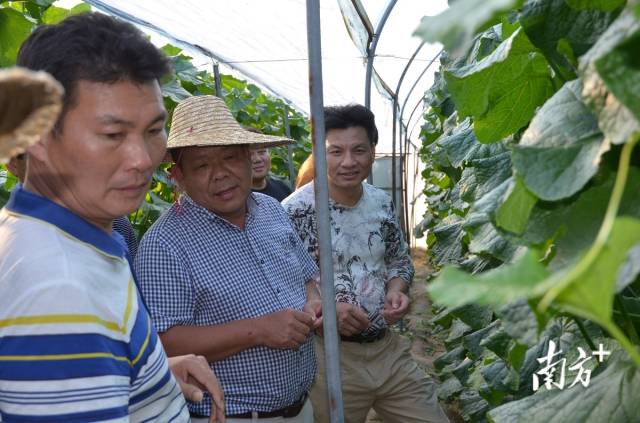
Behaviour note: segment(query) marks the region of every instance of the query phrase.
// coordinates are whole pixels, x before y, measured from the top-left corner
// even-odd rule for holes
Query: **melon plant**
[[[456,401],[466,421],[571,423],[640,422],[640,342],[638,334],[640,324],[640,155],[636,145],[640,136],[640,5],[632,0],[456,0],[441,16],[425,17],[415,33],[430,42],[441,41],[445,48],[433,85],[425,94],[425,119],[421,133],[428,211],[416,231],[426,234],[430,260],[436,271],[428,291],[439,311],[433,321],[444,333],[447,351],[434,362],[442,380],[440,398]],[[581,351],[592,357],[583,366],[590,372],[589,385],[571,385],[573,374],[562,390],[553,385],[533,391],[532,382],[552,341],[561,350],[567,366],[579,360]],[[590,354],[601,347],[613,353],[601,362]],[[554,381],[559,383],[559,364]]]

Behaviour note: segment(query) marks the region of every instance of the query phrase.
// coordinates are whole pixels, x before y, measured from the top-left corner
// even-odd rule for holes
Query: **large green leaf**
[[[627,253],[634,245],[640,242],[640,220],[628,217],[618,217],[614,223],[610,236],[605,245],[591,265],[579,274],[575,278],[558,296],[555,301],[564,308],[576,314],[580,315],[604,325],[611,320],[613,299],[619,269],[626,259]]]
[[[492,223],[486,223],[473,231],[473,236],[469,244],[469,252],[485,255],[490,255],[496,258],[502,262],[510,262],[521,251],[522,247],[512,242],[500,232],[496,228]]]
[[[503,305],[517,299],[537,296],[545,292],[545,287],[542,283],[549,275],[548,271],[539,261],[539,256],[533,251],[528,251],[513,263],[476,275],[471,275],[456,268],[450,267],[445,268],[429,287],[429,292],[433,300],[440,304],[453,307],[471,303],[491,305]]]
[[[479,345],[490,350],[504,360],[506,360],[508,356],[509,347],[513,339],[508,333],[501,328],[499,328],[483,338]]]
[[[161,86],[163,96],[168,97],[177,103],[193,95],[188,91],[183,88],[179,80],[174,77],[162,84],[162,88]]]
[[[459,380],[455,377],[451,376],[441,383],[439,385],[437,389],[437,393],[439,398],[445,399],[450,397],[462,391],[463,387]]]
[[[622,291],[636,279],[640,273],[640,244],[635,244],[628,252],[624,262],[620,268],[617,277],[615,292],[618,293]]]
[[[7,67],[15,64],[17,53],[21,44],[25,40],[32,30],[33,24],[19,12],[10,8],[4,7],[0,9],[0,67]]]
[[[448,346],[459,345],[462,341],[462,337],[473,329],[468,325],[458,318],[454,318],[452,322],[447,339],[446,338],[445,342]]]
[[[447,366],[460,361],[465,358],[465,351],[462,345],[454,348],[450,349],[445,353],[436,358],[433,363],[436,370],[442,370]]]
[[[540,328],[534,312],[525,299],[521,299],[510,303],[498,309],[497,313],[501,320],[503,330],[512,338],[523,344],[531,346],[536,344]]]
[[[177,55],[170,58],[172,63],[173,69],[178,79],[182,81],[186,81],[195,85],[199,85],[204,82],[198,77],[198,72],[197,68],[193,65],[189,57],[182,55]]]
[[[461,178],[459,182],[462,199],[469,202],[480,199],[495,189],[512,176],[511,161],[510,153],[502,152],[486,158],[473,159],[464,170]]]
[[[502,360],[496,360],[486,365],[481,367],[480,371],[484,379],[487,383],[491,391],[497,391],[505,393],[509,393],[515,391],[519,388],[519,378],[518,373],[514,368],[509,366]],[[497,397],[500,404],[503,395]]]
[[[47,7],[54,3],[57,0],[32,0],[33,2],[39,6],[43,7]]]
[[[498,208],[508,196],[510,187],[514,184],[513,178],[509,178],[504,180],[498,185],[475,202],[467,214],[467,219],[464,226],[465,230],[472,235],[469,245],[469,251],[479,254],[490,255],[504,262],[509,262],[520,247],[513,243],[502,234],[494,225],[495,213]],[[495,169],[495,175],[499,175],[499,171]],[[507,177],[507,172],[502,176]]]
[[[436,142],[446,153],[452,167],[460,167],[472,160],[493,157],[506,151],[504,147],[501,143],[495,143],[487,145],[478,142],[473,132],[471,120],[467,118],[448,135],[440,137]]]
[[[561,391],[557,390],[541,391],[531,396],[512,402],[503,405],[490,411],[487,415],[488,420],[493,423],[525,423],[534,422],[557,423],[629,423],[638,421],[640,414],[640,402],[637,398],[637,394],[640,390],[640,370],[626,359],[620,359],[609,364],[606,370],[591,379],[588,387],[583,387],[579,384],[571,388],[566,388]]]
[[[528,124],[535,111],[553,92],[549,69],[546,60],[535,48],[522,30],[518,29],[488,56],[477,63],[446,71],[444,75],[460,116],[472,116],[474,121],[474,132],[480,142],[496,142],[514,133]]]
[[[638,54],[640,51],[640,22],[636,21],[628,30],[633,32],[608,53],[603,55],[595,61],[595,67],[609,89],[616,97],[621,102],[633,113],[636,119],[640,119],[640,64],[638,60]]]
[[[600,127],[609,140],[615,144],[621,144],[627,141],[632,134],[640,130],[640,108],[638,104],[640,93],[638,86],[640,71],[637,61],[637,49],[640,42],[640,22],[629,12],[625,12],[610,26],[600,39],[580,60],[580,68],[584,81],[583,96],[588,104],[597,114]]]
[[[555,270],[569,266],[592,244],[601,225],[613,186],[615,174],[605,174],[601,177],[596,178],[589,188],[582,192],[572,201],[553,203],[544,203],[540,202],[534,207],[526,230],[523,237],[526,242],[536,244],[542,244],[552,238],[554,245],[554,255],[549,264],[550,270]],[[640,190],[640,173],[637,168],[631,167],[621,205],[620,213],[632,216],[640,217],[640,198],[637,194]]]
[[[46,9],[41,18],[43,23],[48,24],[55,24],[61,21],[67,17],[76,14],[91,11],[91,5],[84,3],[82,3],[77,5],[71,9],[66,9],[54,6],[51,6]]]
[[[532,210],[538,200],[536,196],[529,191],[525,186],[521,178],[517,177],[512,185],[505,201],[501,204],[497,210],[495,219],[497,226],[501,228],[519,235],[523,233],[526,228],[527,223]]]
[[[594,111],[598,117],[599,126],[609,141],[614,144],[624,144],[635,133],[640,131],[640,123],[628,108],[617,99],[607,88],[605,84],[593,67],[589,67],[584,73],[583,78],[584,82],[583,97],[585,101]]]
[[[567,4],[571,7],[575,9],[581,10],[588,9],[596,9],[604,11],[612,11],[621,7],[625,5],[626,0],[565,0]]]
[[[428,42],[441,42],[449,52],[461,52],[467,49],[470,45],[476,32],[495,22],[499,22],[499,15],[522,4],[523,0],[486,0],[479,4],[476,0],[459,0],[450,5],[448,9],[436,16],[425,16],[413,35],[421,37]]]
[[[432,230],[436,238],[436,242],[431,251],[433,255],[435,263],[438,265],[457,263],[463,255],[464,248],[462,243],[465,233],[462,228],[463,222],[461,218],[452,218],[452,219],[439,225]]]
[[[451,314],[459,319],[474,330],[478,330],[490,324],[493,316],[493,311],[488,307],[472,304],[468,304],[451,310]]]
[[[496,208],[501,204],[507,193],[512,180],[508,179],[496,188],[485,195],[473,205],[467,216],[467,220],[464,226],[465,230],[471,235],[471,239],[469,243],[469,251],[478,254],[485,256],[490,255],[503,262],[509,262],[518,251],[519,246],[513,243],[500,232],[495,226],[493,222]]]
[[[581,82],[576,80],[567,83],[540,109],[525,132],[520,143],[513,148],[513,162],[518,174],[522,175],[526,187],[543,200],[554,201],[571,196],[580,190],[597,173],[600,156],[606,148],[602,145],[603,137],[598,127],[598,123],[593,114],[581,100]]]
[[[540,48],[558,73],[566,80],[575,78],[576,67],[575,58],[585,53],[598,39],[618,14],[619,10],[609,13],[594,9],[578,10],[569,6],[567,0],[530,0],[523,6],[519,21],[532,42],[536,47]]]
[[[467,219],[465,223],[465,228],[477,228],[492,221],[496,211],[507,196],[510,188],[514,183],[513,178],[507,178],[498,185],[475,202],[467,214]]]
[[[493,323],[487,326],[477,330],[463,337],[463,341],[462,343],[469,353],[472,359],[477,359],[481,357],[484,350],[484,346],[481,346],[481,341],[492,333],[496,331],[499,323],[495,320]]]
[[[460,394],[458,402],[460,414],[468,421],[472,419],[476,421],[484,416],[490,406],[487,401],[481,397],[479,393],[475,390],[469,389],[464,389]]]

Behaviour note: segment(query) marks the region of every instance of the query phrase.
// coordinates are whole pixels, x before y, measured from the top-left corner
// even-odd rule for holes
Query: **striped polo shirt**
[[[125,247],[119,234],[112,236],[49,200],[17,187],[6,207],[0,211],[0,422],[98,422],[189,421],[188,411],[180,389],[169,369],[167,360],[149,316],[140,299],[125,253]]]

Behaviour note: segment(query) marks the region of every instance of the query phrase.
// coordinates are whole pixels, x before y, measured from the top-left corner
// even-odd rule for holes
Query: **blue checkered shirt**
[[[224,324],[236,320],[253,318],[288,308],[301,310],[306,302],[305,282],[311,280],[317,272],[317,265],[304,248],[281,205],[275,200],[265,195],[252,193],[247,201],[248,210],[245,229],[241,229],[195,203],[186,193],[150,228],[141,241],[135,263],[135,267],[141,290],[158,332],[163,332],[176,325],[202,326]],[[224,389],[227,414],[237,414],[252,411],[273,411],[291,404],[310,388],[316,371],[316,363],[311,334],[298,351],[259,347],[251,348],[211,364]],[[208,394],[200,404],[189,404],[190,412],[206,416],[210,414],[211,400]]]

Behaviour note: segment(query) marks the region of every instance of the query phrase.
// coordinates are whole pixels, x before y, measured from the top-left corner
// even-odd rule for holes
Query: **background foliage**
[[[632,392],[640,391],[640,360],[638,330],[640,326],[640,198],[640,160],[633,148],[640,135],[640,6],[633,0],[492,0],[488,1],[458,0],[442,15],[424,19],[416,33],[429,41],[441,41],[447,48],[432,87],[425,93],[426,111],[422,134],[428,212],[417,231],[427,233],[430,260],[438,272],[428,291],[442,310],[433,320],[445,332],[447,352],[434,363],[443,379],[440,397],[458,401],[461,413],[467,421],[516,422],[640,422],[640,405]],[[583,366],[592,372],[589,388],[577,385],[568,389],[574,374],[563,390],[532,390],[532,378],[552,339],[560,347],[568,367],[578,358],[578,346],[589,352],[601,344],[615,353],[599,366],[593,357]]]
[[[267,94],[254,85],[229,75],[221,75],[221,95],[234,116],[241,124],[259,129],[265,134],[278,135],[285,135],[284,114],[287,109],[291,136],[296,142],[293,148],[294,167],[296,171],[312,150],[309,139],[310,127],[308,119],[300,112],[287,108],[284,101]],[[83,3],[69,10],[55,6],[55,0],[0,1],[0,67],[14,66],[19,46],[37,25],[56,23],[72,14],[90,10],[90,6]],[[171,45],[165,45],[162,49],[170,58],[175,71],[161,82],[165,105],[170,115],[178,102],[192,95],[215,94],[215,86],[213,73],[196,69],[190,58],[180,49]],[[151,189],[140,209],[128,216],[140,237],[167,207],[175,200],[174,185],[169,177],[168,164],[164,164],[155,172]],[[288,181],[289,176],[287,147],[272,148],[272,174]],[[6,202],[10,192],[17,180],[0,164],[0,206]]]

